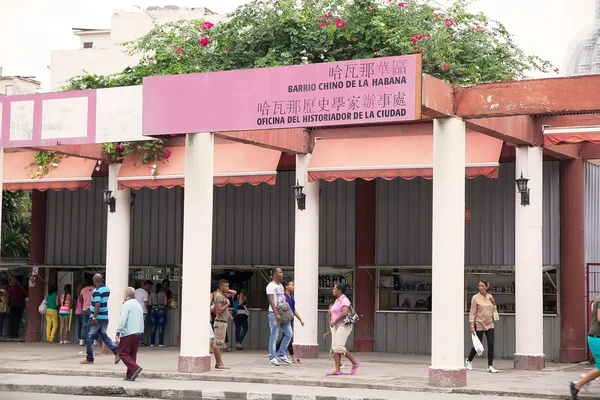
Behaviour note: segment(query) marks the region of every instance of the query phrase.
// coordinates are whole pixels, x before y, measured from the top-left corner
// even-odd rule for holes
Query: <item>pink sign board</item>
[[[143,80],[143,134],[152,136],[169,134],[230,131],[374,124],[416,120],[421,118],[421,55],[402,56],[294,66],[182,75],[148,77]]]
[[[93,143],[95,139],[96,109],[96,91],[92,90],[82,91],[62,92],[9,96],[0,98],[0,144],[2,148],[40,146],[50,146],[66,144],[80,144]]]

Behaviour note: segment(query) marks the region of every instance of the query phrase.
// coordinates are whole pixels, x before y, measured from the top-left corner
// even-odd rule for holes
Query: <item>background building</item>
[[[600,0],[596,0],[595,15],[594,23],[583,31],[578,38],[567,67],[567,75],[575,75],[596,74],[600,74]]]
[[[85,72],[92,74],[105,75],[115,73],[138,63],[143,55],[138,54],[129,55],[121,44],[140,38],[150,31],[154,25],[189,19],[205,19],[214,23],[223,17],[204,7],[192,8],[182,8],[175,6],[166,6],[162,7],[152,6],[143,11],[133,12],[126,12],[116,11],[113,15],[109,29],[73,28],[73,33],[80,38],[80,45],[78,49],[53,51],[51,58],[51,91],[56,91],[70,78],[81,75]]]
[[[41,82],[33,79],[33,77],[11,76],[3,76],[2,72],[2,68],[0,66],[0,96],[4,96],[20,94],[30,94],[37,93],[40,88]]]

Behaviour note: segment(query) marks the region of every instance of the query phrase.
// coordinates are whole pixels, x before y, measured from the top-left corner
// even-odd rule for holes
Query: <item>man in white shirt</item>
[[[148,308],[149,294],[152,289],[153,285],[153,281],[145,280],[143,287],[139,288],[135,290],[135,299],[140,305],[142,307],[144,320],[144,332],[147,326],[148,320]],[[144,335],[142,335],[142,341],[141,346],[147,346],[144,342]]]
[[[269,302],[269,314],[268,314],[270,330],[269,347],[269,351],[270,365],[279,366],[279,360],[287,364],[291,364],[293,362],[285,355],[285,351],[288,347],[293,335],[290,320],[283,322],[278,308],[284,303],[286,303],[284,287],[281,283],[283,279],[283,272],[281,268],[275,268],[272,273],[273,277],[273,281],[267,285],[266,292]],[[279,330],[282,329],[284,336],[279,350],[279,354],[276,355],[276,344],[279,337]]]

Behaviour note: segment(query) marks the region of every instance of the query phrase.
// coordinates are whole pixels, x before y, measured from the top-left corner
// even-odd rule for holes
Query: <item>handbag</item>
[[[352,306],[353,305],[349,305],[347,314],[344,318],[343,323],[343,325],[347,325],[354,324],[360,319]]]
[[[484,350],[483,346],[481,342],[475,333],[471,333],[473,334],[471,335],[473,347],[477,353],[479,355],[483,354]]]
[[[276,307],[278,312],[280,316],[279,322],[284,323],[285,323],[289,322],[293,320],[294,316],[288,303],[286,302],[282,302],[284,303],[281,303]]]
[[[41,303],[39,307],[38,308],[39,313],[43,315],[44,314],[46,313],[47,307],[47,302],[45,298]]]
[[[496,321],[498,321],[500,318],[497,308],[497,306],[494,306],[493,316],[493,320]]]
[[[236,317],[244,318],[248,318],[249,317],[249,313],[248,308],[244,305],[240,306],[239,305],[236,313]]]

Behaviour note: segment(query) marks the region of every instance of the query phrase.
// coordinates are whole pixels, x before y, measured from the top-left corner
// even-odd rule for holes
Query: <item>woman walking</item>
[[[335,363],[335,370],[326,374],[328,376],[335,376],[342,375],[341,368],[341,357],[344,356],[353,364],[349,375],[354,375],[359,367],[360,364],[345,347],[346,342],[352,330],[352,324],[345,324],[343,319],[348,315],[351,305],[350,301],[346,296],[347,286],[342,283],[334,286],[333,291],[333,295],[336,299],[330,309],[330,324],[332,335],[332,340],[333,356]]]
[[[58,329],[59,324],[58,315],[58,301],[57,299],[58,295],[56,286],[51,285],[49,288],[48,293],[45,298],[47,304],[47,308],[45,313],[46,325],[46,339],[48,343],[54,343],[55,334]]]
[[[158,330],[159,341],[158,343],[159,347],[164,347],[164,329],[166,322],[166,307],[168,303],[167,294],[162,290],[163,288],[162,284],[158,283],[155,288],[155,292],[151,293],[147,304],[151,307],[150,315],[151,321],[151,340],[150,338],[151,347],[155,347],[155,341],[157,330]]]
[[[72,343],[67,340],[69,331],[69,325],[71,308],[72,296],[71,291],[73,287],[69,284],[65,285],[63,294],[59,297],[59,302],[60,310],[59,308],[60,328],[60,344],[67,344]]]
[[[294,282],[291,280],[287,281],[284,281],[283,284],[285,292],[285,296],[286,300],[290,307],[290,309],[293,314],[300,322],[302,326],[304,326],[304,322],[297,312],[295,308],[295,300],[293,295],[295,287],[294,286]],[[294,353],[293,344],[291,340],[288,346],[288,351],[291,357],[293,363],[300,363],[300,360],[295,357]],[[280,346],[283,340],[283,335],[278,341],[276,345],[276,351],[279,352]],[[293,333],[294,320],[292,319],[291,323],[292,331]]]
[[[480,341],[486,336],[488,347],[488,366],[487,371],[491,373],[497,373],[493,366],[494,350],[494,310],[496,305],[495,300],[488,292],[490,284],[481,280],[478,284],[479,293],[473,296],[469,316],[470,332],[476,334]],[[476,351],[473,347],[466,362],[466,370],[473,371],[472,361],[476,355]]]

